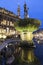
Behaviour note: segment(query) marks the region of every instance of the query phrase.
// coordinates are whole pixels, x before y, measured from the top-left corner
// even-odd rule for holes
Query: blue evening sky
[[[15,13],[16,14],[17,14],[17,10],[18,4],[19,4],[21,8],[20,7],[21,11],[21,15],[22,19],[24,15],[23,12],[24,14],[23,9],[24,2],[26,2],[28,7],[29,7],[29,9],[28,13],[31,18],[35,18],[40,20],[41,22],[41,26],[39,27],[43,28],[43,0],[0,0],[0,7],[6,8],[6,9],[11,11]]]

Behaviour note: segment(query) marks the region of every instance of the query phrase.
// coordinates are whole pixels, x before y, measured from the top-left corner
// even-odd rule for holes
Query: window
[[[0,24],[6,25],[6,20],[4,20],[0,22],[2,23]]]

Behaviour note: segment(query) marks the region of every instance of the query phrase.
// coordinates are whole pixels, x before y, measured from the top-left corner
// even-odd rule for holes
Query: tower
[[[18,17],[20,18],[20,5],[18,5],[17,12]]]
[[[25,2],[24,5],[24,18],[28,18],[29,17],[28,14],[28,10],[29,8],[27,6]]]

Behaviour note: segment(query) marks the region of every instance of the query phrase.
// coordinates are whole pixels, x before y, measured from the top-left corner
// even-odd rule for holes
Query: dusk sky
[[[13,12],[13,13],[17,14],[17,8],[19,3],[21,11],[21,16],[23,19],[24,13],[23,15],[24,11],[23,9],[24,3],[25,1],[27,5],[28,8],[29,6],[29,10],[28,13],[30,17],[31,18],[35,18],[41,21],[41,26],[39,27],[43,28],[43,0],[0,0],[0,7],[1,7]]]

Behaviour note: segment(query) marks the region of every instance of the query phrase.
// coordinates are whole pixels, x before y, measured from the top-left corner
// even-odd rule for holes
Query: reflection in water
[[[5,56],[6,56],[7,60],[6,60],[7,62],[9,64],[8,62],[9,62],[9,60],[11,60],[12,59],[13,61],[10,64],[14,64],[14,65],[17,65],[18,64],[18,65],[22,65],[22,64],[25,65],[25,64],[28,65],[29,64],[29,65],[36,65],[37,64],[38,65],[39,64],[40,65],[40,63],[39,60],[34,56],[34,49],[36,50],[36,48],[33,48],[35,46],[32,44],[31,45],[27,41],[21,42],[20,44],[17,44],[17,41],[16,44],[9,44],[6,49],[3,50],[3,51],[5,50],[5,53],[6,55]],[[3,54],[2,55],[3,55]],[[12,58],[13,58],[13,59]]]

